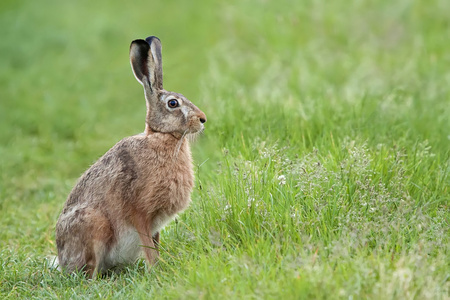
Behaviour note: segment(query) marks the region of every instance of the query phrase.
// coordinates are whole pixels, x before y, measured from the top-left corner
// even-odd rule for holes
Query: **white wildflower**
[[[279,185],[285,185],[286,183],[286,179],[285,175],[281,175],[278,177]]]

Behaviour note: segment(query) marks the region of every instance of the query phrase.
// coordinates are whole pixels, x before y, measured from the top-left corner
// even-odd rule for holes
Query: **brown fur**
[[[165,223],[188,206],[194,182],[194,178],[189,143],[184,135],[201,131],[207,116],[181,94],[166,91],[162,89],[162,75],[161,46],[158,38],[150,37],[147,41],[139,40],[133,41],[130,51],[131,64],[136,77],[144,87],[147,104],[146,128],[143,134],[125,138],[119,142],[105,154],[81,176],[68,198],[56,225],[56,237],[59,264],[69,272],[83,270],[91,277],[114,267],[133,262],[142,250],[147,261],[151,266],[158,258],[159,231]],[[182,105],[175,109],[169,109],[167,102],[174,98]]]

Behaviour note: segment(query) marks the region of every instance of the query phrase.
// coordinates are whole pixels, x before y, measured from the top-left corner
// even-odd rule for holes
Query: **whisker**
[[[184,136],[185,137],[188,130],[186,129],[183,134],[179,141],[178,141],[176,150],[174,154],[174,157],[177,157],[180,149],[184,140]]]
[[[189,142],[194,142],[197,136],[197,133],[193,133],[189,135],[188,134],[188,138]]]

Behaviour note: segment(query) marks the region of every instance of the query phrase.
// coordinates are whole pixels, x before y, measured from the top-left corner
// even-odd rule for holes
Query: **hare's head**
[[[143,85],[147,104],[146,132],[157,132],[170,133],[177,137],[181,137],[188,133],[195,133],[203,130],[206,119],[206,115],[185,97],[177,93],[167,91],[163,89],[163,76],[162,67],[161,44],[160,40],[156,36],[152,36],[144,40],[139,39],[132,42],[130,48],[130,58],[132,69],[137,80]]]

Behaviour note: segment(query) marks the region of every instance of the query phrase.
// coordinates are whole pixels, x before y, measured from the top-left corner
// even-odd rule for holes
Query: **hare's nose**
[[[206,116],[203,112],[201,113],[200,113],[198,117],[199,117],[199,121],[202,123],[205,123],[207,121]]]

